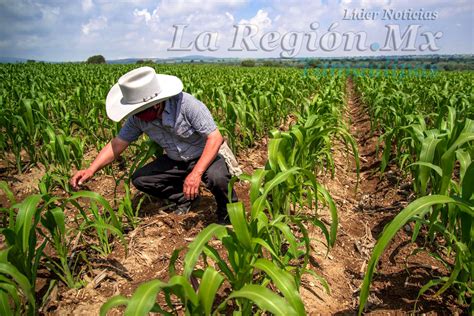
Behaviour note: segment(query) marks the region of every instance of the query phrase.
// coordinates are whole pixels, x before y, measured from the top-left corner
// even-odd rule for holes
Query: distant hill
[[[207,61],[212,60],[219,59],[221,58],[207,56],[195,55],[190,55],[188,56],[179,57],[173,58],[169,58],[167,59],[178,60],[205,60]]]
[[[12,57],[0,57],[0,63],[23,63],[27,62],[27,59]]]
[[[127,58],[125,59],[107,60],[105,61],[109,64],[130,64],[135,63],[142,58]]]
[[[208,62],[217,60],[222,58],[213,57],[197,55],[191,55],[187,56],[167,58],[130,58],[118,59],[106,60],[108,64],[133,64],[140,60],[151,60],[157,63],[173,63],[182,61],[184,62],[188,62],[192,60],[196,61],[200,61],[202,60]],[[26,63],[28,59],[13,57],[0,57],[0,63]],[[55,61],[51,63],[56,63]]]
[[[217,60],[221,58],[205,56],[197,55],[190,55],[188,56],[177,57],[167,58],[130,58],[110,60],[107,60],[107,63],[112,64],[131,64],[135,63],[139,60],[149,60],[153,61],[157,63],[173,63],[183,61],[192,61],[190,60],[198,61],[202,60],[207,62]]]

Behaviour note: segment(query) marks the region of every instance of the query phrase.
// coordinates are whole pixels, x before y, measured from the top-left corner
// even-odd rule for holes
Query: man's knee
[[[131,179],[133,185],[138,189],[142,188],[143,186],[143,178],[139,173],[138,175],[136,171],[132,176]]]
[[[207,185],[211,190],[215,189],[219,189],[227,191],[227,187],[230,180],[227,174],[215,173],[208,175],[208,181]]]
[[[146,179],[150,176],[144,171],[144,168],[140,168],[136,170],[135,170],[133,174],[132,173],[131,181],[134,186],[138,189],[140,190],[141,188],[145,187],[146,183],[149,182],[149,179]]]

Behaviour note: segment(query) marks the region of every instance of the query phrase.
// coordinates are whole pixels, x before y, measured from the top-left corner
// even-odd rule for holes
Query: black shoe
[[[197,208],[200,202],[200,195],[193,200],[184,202],[184,203],[177,205],[174,211],[174,214],[179,215],[187,214],[191,209]]]

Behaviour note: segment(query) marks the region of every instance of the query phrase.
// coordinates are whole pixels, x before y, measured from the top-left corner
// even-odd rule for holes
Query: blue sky
[[[268,57],[289,56],[300,57],[414,54],[430,53],[447,54],[473,54],[474,0],[418,0],[362,0],[358,1],[348,0],[260,0],[256,1],[242,0],[210,0],[206,1],[188,0],[163,0],[159,1],[145,0],[130,1],[122,0],[83,0],[77,1],[55,0],[0,0],[0,56],[8,56],[53,61],[81,61],[94,54],[102,54],[108,59],[132,57],[171,57],[195,54],[219,57]],[[406,51],[392,49],[383,52],[376,48],[382,47],[387,39],[387,25],[395,25],[402,34],[411,25],[415,25],[416,50]],[[215,50],[170,51],[175,30],[174,24],[186,25],[181,42],[182,47],[194,42],[200,34],[205,39],[203,32],[211,32],[215,39]],[[332,25],[334,32],[346,39],[347,32],[364,33],[364,49],[356,49],[354,44],[344,51],[344,41],[334,49],[323,49],[321,39]],[[256,33],[252,38],[257,50],[229,51],[235,39],[235,25],[252,25]],[[398,12],[422,12],[429,14],[437,13],[434,20],[382,20],[383,9]],[[345,10],[349,12],[378,12],[379,16],[373,19],[352,21],[343,19]],[[264,50],[260,41],[271,32],[277,36],[270,49]],[[433,50],[420,50],[430,35],[421,35],[426,32],[438,38],[432,41]],[[316,44],[311,50],[306,49],[312,31]],[[373,43],[377,43],[373,50],[369,49]]]

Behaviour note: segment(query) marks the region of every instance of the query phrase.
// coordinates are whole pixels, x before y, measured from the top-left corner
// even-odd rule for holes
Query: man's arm
[[[204,173],[217,156],[219,149],[224,139],[218,129],[216,129],[208,135],[206,143],[202,154],[200,158],[197,162],[191,173],[187,176],[184,182],[183,188],[183,192],[186,199],[193,199],[197,197],[199,192],[199,187],[203,173]]]
[[[103,148],[95,159],[87,169],[81,170],[79,171],[72,177],[70,182],[73,188],[77,189],[79,184],[81,185],[95,174],[99,170],[111,163],[120,156],[123,151],[128,147],[129,144],[130,143],[117,137],[115,137]]]

